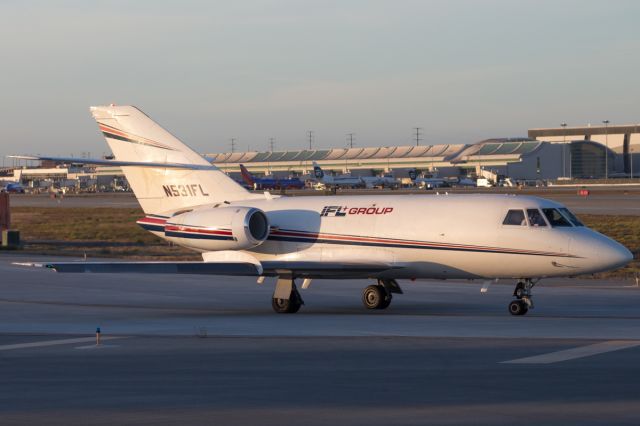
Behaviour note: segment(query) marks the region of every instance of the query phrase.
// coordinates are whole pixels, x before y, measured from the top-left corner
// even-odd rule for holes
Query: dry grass
[[[613,277],[611,276],[630,278],[640,273],[640,216],[584,215],[579,215],[579,218],[589,227],[597,231],[614,239],[627,247],[634,255],[634,260],[626,266],[618,270],[595,275],[598,277]]]
[[[171,246],[164,241],[138,226],[135,221],[145,215],[139,208],[38,208],[16,207],[12,209],[12,219],[14,227],[21,230],[21,237],[24,241],[51,240],[57,244],[29,244],[27,248],[29,252],[48,254],[88,255],[98,257],[125,257],[135,259],[169,259],[192,260],[201,259],[198,254],[179,247]],[[599,275],[604,276],[630,277],[640,273],[640,216],[579,215],[585,224],[595,230],[613,238],[626,246],[634,253],[635,260],[627,266],[619,270]],[[96,242],[105,242],[96,247]],[[79,242],[87,242],[85,247]]]
[[[80,255],[86,254],[93,257],[125,257],[135,259],[165,259],[196,260],[201,258],[197,253],[171,245],[138,226],[135,221],[145,216],[139,208],[37,208],[17,207],[12,209],[12,226],[20,231],[23,242],[29,243],[26,248],[29,252],[47,254]],[[54,244],[45,244],[50,241]]]
[[[38,208],[16,207],[12,209],[12,222],[14,228],[20,229],[22,238],[28,240],[58,240],[81,241],[131,242],[145,244],[157,244],[161,240],[136,225],[135,221],[145,216],[140,209],[73,208]]]

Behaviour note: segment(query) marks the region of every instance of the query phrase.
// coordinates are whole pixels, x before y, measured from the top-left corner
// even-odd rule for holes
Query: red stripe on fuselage
[[[279,230],[271,233],[271,235],[280,236],[320,239],[337,241],[352,242],[359,242],[402,245],[409,247],[427,247],[442,248],[461,249],[487,251],[501,251],[507,253],[514,253],[566,257],[573,257],[567,254],[527,250],[496,247],[445,243],[419,241],[413,240],[406,240],[387,238],[379,238],[345,235],[327,234],[299,231],[289,231]]]
[[[192,228],[187,226],[165,225],[165,231],[182,232],[186,232],[199,234],[214,235],[218,235],[231,236],[233,235],[231,230],[221,229],[212,229]]]
[[[142,223],[161,224],[165,224],[167,220],[168,219],[163,219],[152,217],[146,217],[138,220],[136,223]]]

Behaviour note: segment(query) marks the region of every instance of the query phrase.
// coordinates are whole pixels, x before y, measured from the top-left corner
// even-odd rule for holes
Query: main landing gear
[[[385,309],[390,305],[392,298],[392,293],[403,294],[402,290],[398,284],[394,279],[379,279],[377,284],[366,287],[363,292],[362,299],[364,306],[368,309]]]
[[[518,282],[514,290],[513,296],[517,299],[510,302],[508,307],[510,314],[517,316],[525,315],[531,307],[532,310],[534,307],[532,299],[532,288],[535,286],[536,282],[530,279],[525,279]]]
[[[291,277],[278,277],[278,279],[272,299],[272,306],[275,312],[280,313],[296,313],[304,303],[304,302],[295,285],[295,280]]]
[[[290,276],[279,276],[276,285],[272,298],[272,304],[273,310],[277,313],[296,313],[300,309],[304,302],[295,284],[295,280]],[[385,309],[390,305],[393,293],[402,294],[403,292],[395,279],[378,279],[377,284],[368,286],[364,289],[362,299],[364,306],[368,309]],[[306,288],[304,284],[302,288]]]

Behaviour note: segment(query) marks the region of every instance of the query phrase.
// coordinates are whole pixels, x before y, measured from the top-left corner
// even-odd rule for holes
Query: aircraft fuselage
[[[563,209],[562,205],[546,199],[523,196],[475,195],[352,196],[286,197],[233,202],[229,207],[238,206],[255,207],[265,212],[271,228],[267,241],[247,252],[260,260],[319,261],[324,262],[358,260],[389,262],[396,268],[370,277],[383,278],[520,278],[571,276],[610,269],[628,262],[630,254],[622,245],[584,226],[552,226],[548,219],[534,225],[528,220],[516,225],[504,223],[508,211],[522,211],[524,216],[536,209],[542,215],[543,209]],[[190,236],[186,234],[178,243],[190,248]]]

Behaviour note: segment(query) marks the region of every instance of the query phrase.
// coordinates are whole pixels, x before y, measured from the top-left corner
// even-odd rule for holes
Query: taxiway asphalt
[[[488,293],[480,294],[480,282],[400,282],[406,294],[396,296],[387,311],[366,311],[359,297],[366,280],[316,281],[302,293],[306,304],[296,315],[273,314],[270,303],[273,281],[258,285],[250,278],[146,275],[58,274],[51,271],[15,267],[10,262],[43,259],[5,253],[0,257],[0,423],[7,424],[368,424],[640,424],[640,289],[631,282],[598,282],[591,280],[547,280],[534,289],[536,308],[523,317],[511,317],[506,310],[512,291],[511,283],[493,284]],[[102,344],[96,347],[93,341],[96,327],[101,327]]]
[[[338,195],[359,195],[384,194],[391,195],[403,193],[434,195],[448,193],[456,194],[465,193],[509,193],[519,195],[532,195],[553,200],[563,204],[578,214],[629,215],[635,216],[640,215],[640,186],[629,186],[615,187],[609,186],[591,188],[591,194],[587,197],[578,195],[576,187],[561,188],[557,187],[516,189],[510,188],[472,188],[466,189],[444,188],[436,191],[416,190],[404,190],[400,191],[384,190],[339,190]],[[11,205],[15,207],[64,207],[71,208],[94,207],[123,208],[137,208],[139,205],[132,193],[99,193],[93,194],[69,195],[62,198],[52,198],[45,194],[37,195],[13,195],[11,199]],[[293,191],[293,195],[322,195],[322,192],[311,190]]]

